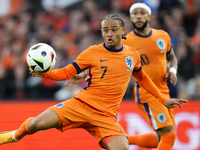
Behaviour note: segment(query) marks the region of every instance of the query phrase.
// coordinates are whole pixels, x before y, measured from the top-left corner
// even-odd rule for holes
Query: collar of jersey
[[[146,38],[152,35],[152,30],[150,28],[150,33],[149,34],[144,36],[139,34],[134,30],[133,29],[134,34],[140,37],[145,38]]]
[[[114,52],[119,52],[123,50],[123,44],[122,47],[119,49],[111,49],[107,47],[105,43],[103,44],[105,48],[109,51]]]

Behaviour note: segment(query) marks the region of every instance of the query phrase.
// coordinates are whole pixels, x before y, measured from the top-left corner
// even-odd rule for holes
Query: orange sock
[[[24,137],[24,136],[30,134],[31,134],[35,133],[28,128],[28,123],[35,117],[29,117],[29,118],[25,120],[19,128],[20,129],[17,129],[14,135],[14,137],[18,140],[19,140]]]
[[[157,134],[155,133],[147,133],[149,134],[138,135],[128,136],[128,140],[130,145],[132,144],[137,145],[141,147],[150,148],[157,148],[158,144],[157,138]]]
[[[175,132],[171,132],[165,135],[161,136],[161,139],[158,145],[157,150],[172,150],[172,148],[174,144],[176,137],[176,133]]]

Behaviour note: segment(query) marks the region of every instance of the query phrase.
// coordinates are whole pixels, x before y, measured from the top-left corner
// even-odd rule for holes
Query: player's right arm
[[[74,65],[70,64],[69,65],[63,68],[59,69],[52,70],[45,73],[38,73],[34,72],[31,68],[29,68],[30,72],[31,75],[35,77],[41,77],[57,81],[67,80],[74,76],[78,73],[76,67],[75,69]]]
[[[29,71],[30,69],[30,74],[35,77],[41,77],[57,81],[67,80],[71,78],[77,74],[78,73],[79,73],[84,69],[88,67],[90,67],[91,58],[89,54],[90,54],[90,50],[92,50],[92,48],[88,48],[79,55],[72,63],[65,67],[59,69],[55,69],[47,72],[45,73],[38,73],[34,72],[30,67]]]

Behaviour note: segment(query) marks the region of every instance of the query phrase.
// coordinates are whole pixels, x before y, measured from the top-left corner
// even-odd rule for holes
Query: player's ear
[[[152,16],[153,15],[149,15],[149,22],[151,20]]]
[[[122,27],[121,32],[122,30],[122,35],[124,35],[125,31],[125,27]]]

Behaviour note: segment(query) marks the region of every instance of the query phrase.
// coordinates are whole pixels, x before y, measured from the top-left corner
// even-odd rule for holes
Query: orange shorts
[[[175,130],[175,122],[173,109],[169,109],[167,108],[158,100],[159,101],[154,101],[146,103],[137,103],[138,106],[145,118],[149,123],[152,126],[153,130],[158,130],[156,129],[162,128],[164,127],[173,125]]]
[[[80,100],[75,98],[70,98],[72,99],[67,100],[56,105],[48,108],[56,112],[57,114],[60,118],[62,122],[62,127],[58,130],[63,131],[74,128],[83,128],[85,129],[92,135],[96,138],[98,143],[105,137],[108,137],[112,135],[122,135],[127,136],[125,132],[117,120],[117,117],[98,110]],[[106,145],[110,141],[106,140],[106,144],[104,143],[103,145]],[[103,146],[102,147],[102,142],[101,143],[102,148],[107,148]],[[116,136],[111,136],[114,138]]]

